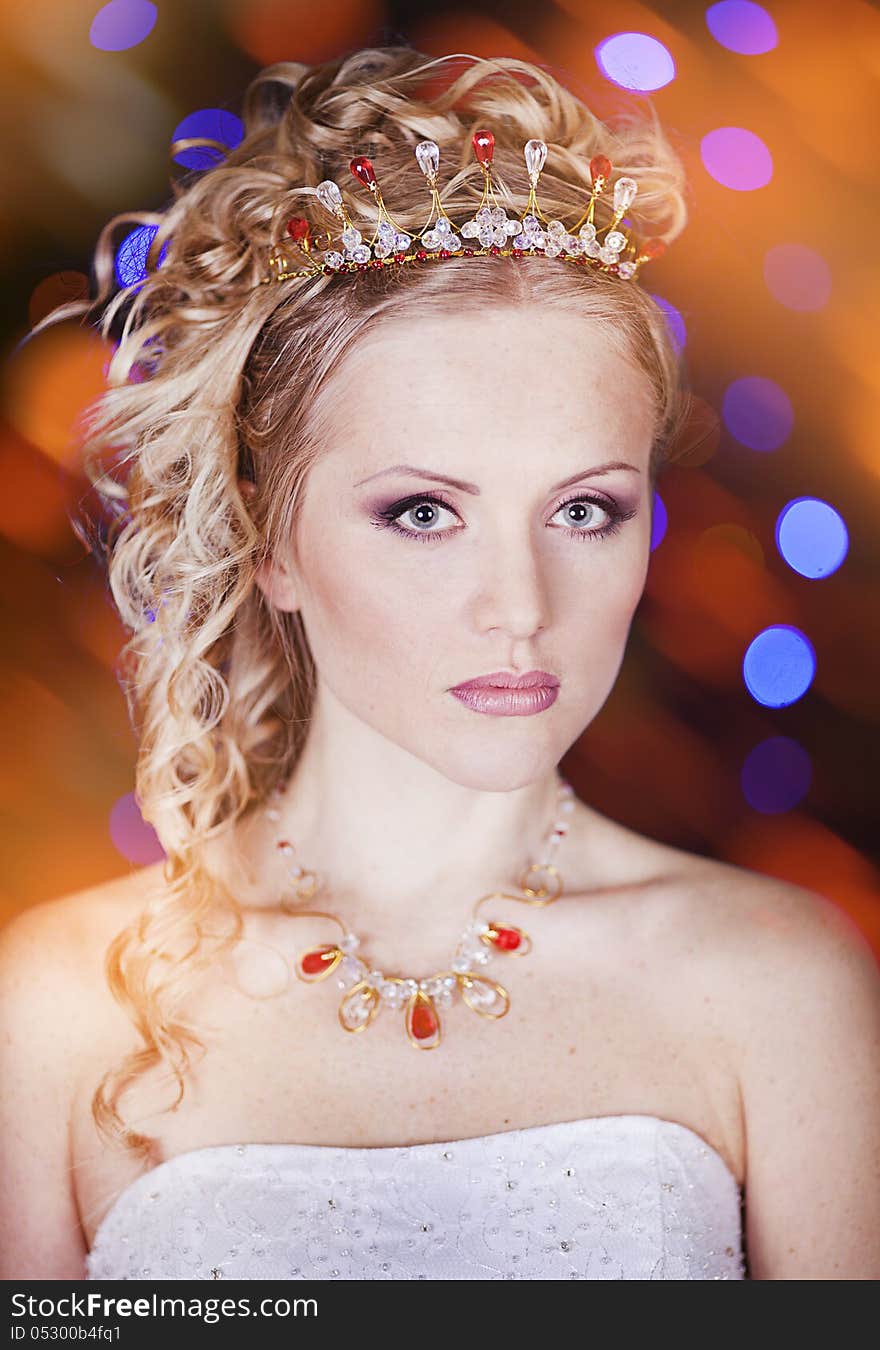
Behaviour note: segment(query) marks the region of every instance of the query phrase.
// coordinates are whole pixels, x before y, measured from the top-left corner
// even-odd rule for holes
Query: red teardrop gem
[[[373,166],[368,157],[360,156],[351,160],[350,165],[350,170],[355,177],[367,188],[376,183],[376,179]]]
[[[612,166],[610,161],[605,155],[596,155],[591,158],[589,167],[592,180],[595,186],[597,178],[601,178],[607,181],[611,174],[612,170]]]
[[[640,253],[650,259],[656,259],[662,256],[666,250],[666,244],[661,239],[650,239],[641,246]]]
[[[305,218],[294,216],[287,223],[286,229],[290,237],[296,242],[304,239],[308,240],[310,231],[310,227],[309,223]]]
[[[436,1013],[431,1003],[425,1000],[418,1000],[413,1009],[411,1019],[411,1028],[413,1036],[417,1039],[429,1039],[435,1035],[439,1025]]]
[[[491,939],[496,947],[505,950],[515,950],[521,943],[521,932],[517,929],[493,925],[496,936]]]
[[[495,139],[493,133],[487,130],[477,130],[472,137],[472,143],[477,160],[485,166],[491,165],[494,154]]]
[[[301,969],[303,973],[308,975],[317,974],[326,968],[336,954],[337,950],[336,945],[330,944],[319,949],[306,953],[301,962]]]

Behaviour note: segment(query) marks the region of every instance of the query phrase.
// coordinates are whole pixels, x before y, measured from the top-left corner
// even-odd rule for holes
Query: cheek
[[[303,621],[318,668],[326,674],[351,672],[369,683],[372,673],[387,684],[387,671],[413,662],[421,651],[429,650],[433,644],[417,641],[425,633],[426,601],[412,585],[412,577],[398,578],[379,566],[363,543],[347,548],[338,540],[333,550],[305,552],[317,562],[307,568],[301,606]]]

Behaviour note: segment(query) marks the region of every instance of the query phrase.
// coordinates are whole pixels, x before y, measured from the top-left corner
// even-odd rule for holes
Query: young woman
[[[612,691],[649,564],[654,488],[688,408],[678,357],[640,269],[685,226],[682,168],[656,121],[607,127],[544,70],[515,60],[431,59],[386,47],[308,69],[291,63],[264,70],[246,95],[244,141],[217,167],[187,181],[162,217],[147,278],[134,295],[87,448],[108,501],[125,502],[107,547],[112,593],[128,629],[126,686],[140,735],[137,799],[164,845],[166,862],[24,912],[2,939],[4,1278],[846,1279],[878,1277],[878,973],[866,943],[821,895],[638,836],[572,793],[558,767]],[[107,302],[111,222],[99,245],[100,303]],[[105,332],[120,319],[128,293],[104,306]]]

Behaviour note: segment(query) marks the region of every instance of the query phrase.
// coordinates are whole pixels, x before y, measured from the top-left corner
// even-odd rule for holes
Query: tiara
[[[638,184],[631,176],[619,177],[613,187],[613,216],[604,226],[595,224],[595,204],[609,183],[613,166],[605,155],[594,155],[590,161],[591,190],[585,212],[570,228],[558,219],[546,220],[537,199],[537,184],[547,158],[547,144],[535,138],[525,143],[524,155],[530,186],[522,218],[511,217],[498,199],[492,175],[495,139],[491,131],[479,130],[472,135],[473,150],[484,177],[482,198],[473,216],[457,227],[442,207],[438,189],[439,147],[432,139],[418,142],[413,152],[432,195],[431,213],[423,230],[414,237],[396,223],[386,207],[371,160],[363,155],[350,160],[350,173],[372,194],[377,216],[372,236],[367,243],[347,212],[338,183],[328,178],[311,190],[322,207],[337,220],[338,240],[328,230],[315,230],[309,219],[295,215],[285,222],[288,239],[274,246],[262,283],[450,258],[492,255],[520,257],[537,254],[595,267],[626,280],[636,279],[643,264],[664,254],[667,245],[656,237],[639,243],[623,218],[636,196]]]

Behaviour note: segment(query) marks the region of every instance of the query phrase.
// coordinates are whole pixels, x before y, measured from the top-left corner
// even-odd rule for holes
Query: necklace
[[[336,914],[293,907],[312,898],[319,884],[318,875],[295,862],[296,849],[289,839],[276,840],[277,850],[288,860],[293,896],[281,898],[281,909],[295,917],[322,917],[334,921],[342,932],[338,940],[309,948],[296,959],[295,970],[301,981],[314,985],[335,973],[338,987],[344,991],[337,1013],[341,1027],[348,1032],[360,1032],[369,1026],[383,1005],[391,1010],[404,1010],[404,1025],[410,1044],[419,1049],[433,1049],[441,1043],[440,1009],[452,1008],[457,996],[478,1015],[495,1019],[507,1014],[511,1001],[504,987],[478,971],[497,953],[509,957],[527,955],[532,946],[530,936],[517,925],[482,919],[476,914],[481,905],[495,899],[511,899],[540,907],[550,904],[563,893],[562,877],[552,862],[557,848],[569,829],[568,815],[574,809],[573,788],[562,778],[556,800],[554,823],[544,839],[541,859],[527,866],[517,884],[522,894],[497,891],[483,895],[473,904],[472,917],[461,934],[450,968],[422,978],[383,974],[356,954],[361,941]],[[281,812],[272,804],[264,810],[268,819],[278,821]],[[270,796],[281,797],[286,785],[276,787]]]

